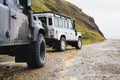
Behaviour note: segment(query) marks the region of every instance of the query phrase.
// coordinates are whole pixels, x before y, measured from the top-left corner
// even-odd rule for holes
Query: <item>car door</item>
[[[4,3],[3,5],[3,0],[1,0],[0,3],[0,41],[4,41],[4,42],[8,40],[9,38],[8,29],[9,31],[9,10],[8,5],[7,7]]]
[[[70,36],[69,27],[67,19],[65,19],[64,22],[64,27],[66,38],[67,42],[68,41],[70,40]]]
[[[8,0],[8,5],[10,9],[10,28],[11,40],[15,42],[27,41],[28,39],[28,32],[29,28],[28,23],[28,19],[26,15],[24,13],[23,15],[23,10],[19,8],[21,8],[18,1],[20,0]]]
[[[69,30],[70,39],[71,41],[75,41],[76,34],[73,26],[73,22],[70,20],[68,20]]]

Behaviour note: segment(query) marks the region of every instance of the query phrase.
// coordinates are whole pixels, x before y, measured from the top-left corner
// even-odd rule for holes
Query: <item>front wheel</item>
[[[76,49],[81,49],[82,47],[82,42],[81,38],[78,38],[78,40],[75,44]]]
[[[46,47],[45,39],[43,35],[44,34],[39,34],[38,37],[37,41],[31,45],[31,53],[29,58],[27,62],[28,66],[32,68],[39,68],[44,66],[45,61]]]

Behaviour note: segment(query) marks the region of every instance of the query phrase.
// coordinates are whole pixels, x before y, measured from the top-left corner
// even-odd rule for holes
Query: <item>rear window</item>
[[[42,23],[47,24],[47,18],[45,17],[39,17],[38,16],[39,20],[41,20]]]

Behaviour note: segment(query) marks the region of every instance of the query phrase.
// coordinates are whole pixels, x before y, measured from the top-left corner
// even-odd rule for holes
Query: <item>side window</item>
[[[69,27],[69,29],[73,29],[72,21],[70,20],[68,21]]]
[[[52,25],[52,18],[48,18],[48,24],[51,25]]]
[[[70,21],[66,20],[67,24],[67,29],[69,29],[69,22]]]
[[[63,27],[63,21],[60,17],[59,22],[59,27]]]
[[[54,18],[54,23],[55,27],[59,27],[59,22],[57,18]]]
[[[68,28],[67,27],[69,28],[67,21],[68,20],[64,20],[64,28]]]

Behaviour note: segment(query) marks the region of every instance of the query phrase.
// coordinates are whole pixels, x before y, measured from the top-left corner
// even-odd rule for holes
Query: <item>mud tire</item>
[[[45,62],[46,46],[46,44],[45,39],[43,35],[44,34],[39,34],[38,37],[37,41],[32,44],[31,47],[31,52],[28,60],[27,63],[30,68],[39,68],[44,66]]]
[[[62,36],[59,42],[59,43],[58,47],[59,45],[58,50],[61,51],[65,51],[66,49],[66,39],[63,37]]]

